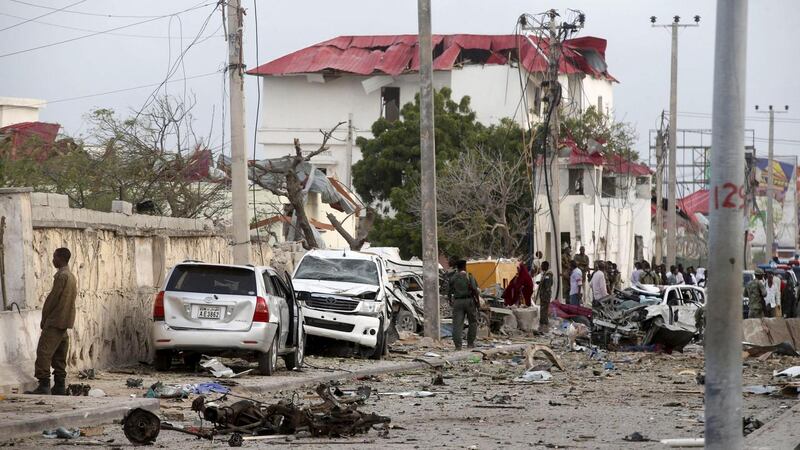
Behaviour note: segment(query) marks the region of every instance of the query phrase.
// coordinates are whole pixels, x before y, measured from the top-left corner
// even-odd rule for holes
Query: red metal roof
[[[10,125],[0,128],[0,135],[4,135],[9,137],[11,141],[9,156],[13,159],[20,157],[32,157],[40,162],[46,160],[50,155],[50,151],[54,143],[60,128],[60,124],[40,122],[24,122]],[[25,152],[21,155],[19,152]]]
[[[570,148],[569,165],[587,165],[602,166],[604,170],[611,173],[628,174],[635,176],[648,176],[652,174],[651,170],[646,165],[634,162],[616,154],[604,155],[598,152],[590,153],[582,150],[570,139],[563,140],[561,144]]]
[[[340,36],[294,52],[276,59],[247,72],[248,74],[266,76],[313,73],[329,71],[350,73],[360,75],[383,74],[395,76],[404,73],[417,71],[419,66],[419,52],[417,44],[417,35],[387,35],[383,36]],[[483,35],[455,34],[455,35],[433,35],[434,59],[434,70],[448,71],[460,63],[487,64],[506,64],[509,59],[522,60],[522,66],[530,72],[544,72],[547,68],[548,43],[535,38],[518,35]],[[605,60],[606,40],[594,37],[584,37],[565,41],[559,67],[562,74],[584,73],[594,77],[616,81],[607,71]],[[464,55],[464,51],[472,51],[468,57]]]

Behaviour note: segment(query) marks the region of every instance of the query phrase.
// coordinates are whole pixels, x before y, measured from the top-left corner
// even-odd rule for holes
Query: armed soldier
[[[765,298],[767,293],[766,288],[763,282],[764,271],[758,267],[755,271],[755,278],[746,287],[746,293],[748,297],[748,318],[764,318],[764,312]]]

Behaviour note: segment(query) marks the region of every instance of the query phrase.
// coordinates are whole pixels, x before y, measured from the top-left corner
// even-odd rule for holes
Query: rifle
[[[473,299],[473,301],[475,305],[478,310],[480,309],[480,295],[476,288],[475,288],[471,282],[471,277],[469,273],[466,274],[467,278],[467,282],[468,288]]]

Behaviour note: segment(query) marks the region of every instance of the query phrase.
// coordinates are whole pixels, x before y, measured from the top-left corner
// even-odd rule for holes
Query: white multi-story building
[[[7,97],[0,97],[0,128],[10,125],[28,122],[37,122],[39,119],[39,111],[46,105],[46,101],[35,99]]]
[[[419,88],[417,35],[394,35],[390,36],[342,36],[302,49],[269,62],[247,72],[263,78],[261,113],[258,141],[268,159],[293,153],[293,139],[298,138],[309,151],[321,142],[320,130],[330,130],[336,123],[350,121],[353,141],[356,136],[372,137],[371,126],[380,117],[396,120],[403,105],[414,100]],[[435,35],[433,48],[434,68],[433,80],[434,88],[450,87],[454,101],[468,95],[478,120],[486,125],[496,124],[503,118],[512,118],[525,128],[540,121],[543,113],[541,84],[548,65],[548,44],[537,39],[513,35]],[[562,104],[568,114],[577,114],[592,105],[605,112],[613,111],[613,84],[617,81],[608,73],[605,62],[606,40],[591,36],[564,41],[559,80],[563,88]],[[330,149],[313,160],[314,164],[347,184],[351,184],[350,166],[361,159],[360,150],[354,145],[348,146],[348,128],[342,125],[329,144]]]

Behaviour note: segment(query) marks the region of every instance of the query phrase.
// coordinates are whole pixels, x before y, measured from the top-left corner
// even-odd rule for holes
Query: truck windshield
[[[379,285],[379,280],[377,266],[372,260],[352,259],[324,259],[312,256],[307,256],[302,261],[294,277],[297,279],[306,279],[332,281],[374,285]]]

